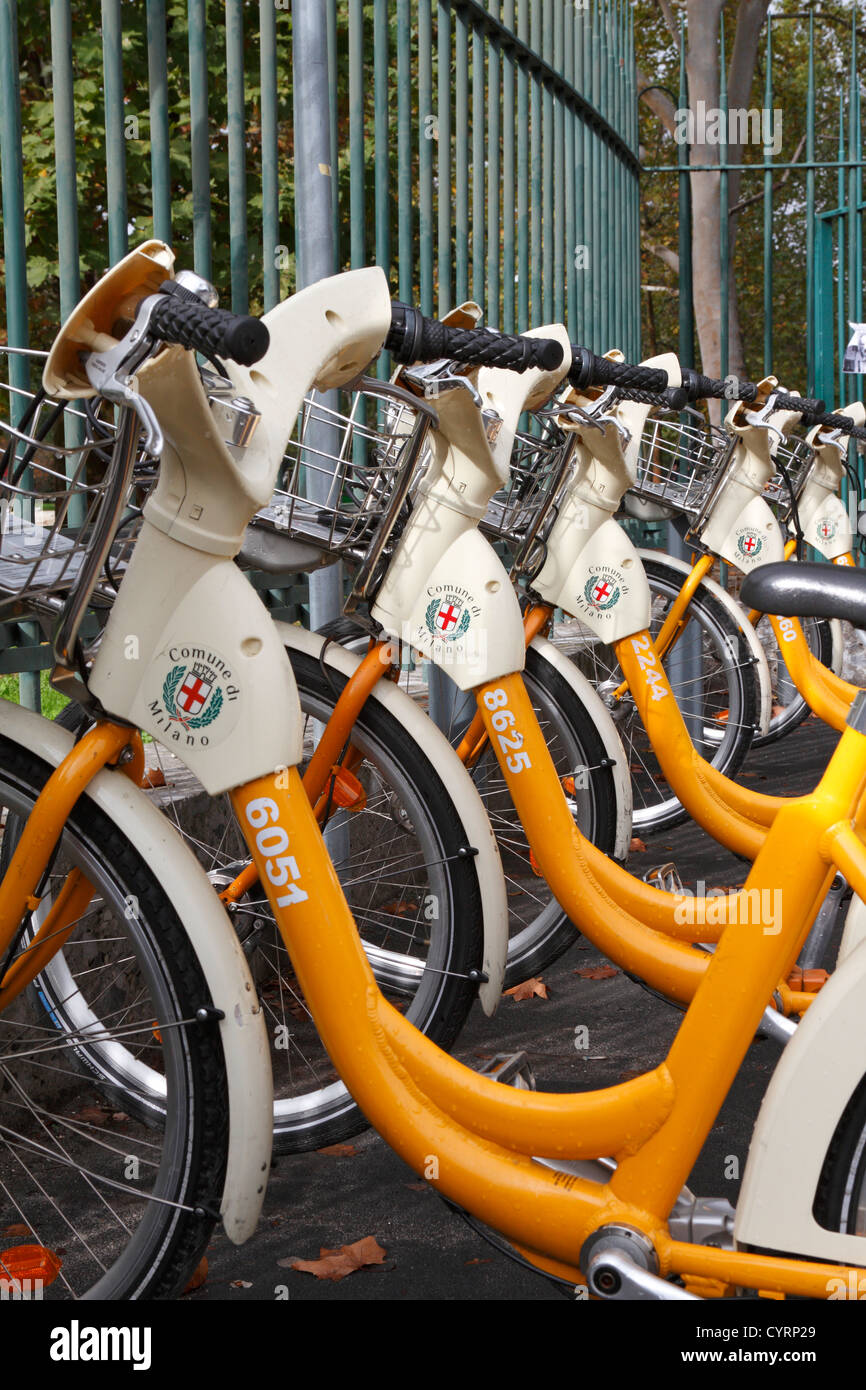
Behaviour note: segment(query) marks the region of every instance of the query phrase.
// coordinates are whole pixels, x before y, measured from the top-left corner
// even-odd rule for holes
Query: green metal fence
[[[330,79],[330,166],[319,166],[331,183],[336,269],[375,262],[386,268],[395,294],[439,314],[469,297],[482,304],[487,322],[508,331],[565,319],[574,337],[601,352],[615,345],[634,358],[640,345],[637,119],[631,7],[621,0],[324,0]],[[148,235],[172,242],[179,260],[215,281],[235,312],[267,309],[294,290],[297,246],[294,192],[292,17],[288,0],[50,0],[49,8],[0,0],[0,131],[4,272],[0,325],[10,345],[47,347],[55,325],[103,269]],[[14,669],[14,653],[4,653],[0,669]]]
[[[636,352],[639,320],[636,111],[630,8],[621,0],[366,0],[323,0],[329,35],[333,204],[338,267],[377,261],[389,270],[395,292],[433,313],[471,296],[483,304],[490,323],[508,330],[564,318],[591,346]],[[40,324],[56,304],[66,314],[80,292],[86,241],[85,281],[144,234],[168,239],[203,274],[217,276],[236,310],[269,307],[294,288],[295,236],[292,155],[292,31],[288,0],[125,0],[50,0],[50,31],[36,8],[0,0],[0,156],[3,164],[6,332],[19,343],[27,338],[25,258],[39,258]],[[93,36],[101,29],[101,55],[94,65]]]
[[[804,291],[803,376],[789,384],[835,404],[862,394],[863,378],[841,374],[848,318],[859,322],[863,316],[863,154],[857,25],[862,11],[856,0],[850,8],[847,73],[833,73],[838,115],[837,128],[820,123],[817,112],[816,62],[821,50],[816,22],[823,12],[811,9],[770,15],[765,25],[760,62],[763,69],[763,110],[772,111],[777,98],[778,68],[786,62],[786,38],[797,25],[807,53],[806,84],[802,102],[804,131],[795,159],[778,159],[771,146],[764,146],[751,162],[730,163],[723,142],[716,163],[690,159],[687,145],[680,144],[678,164],[646,166],[645,173],[678,175],[680,219],[680,354],[684,361],[692,361],[693,341],[689,215],[691,176],[714,173],[720,177],[722,206],[727,206],[728,178],[737,170],[761,204],[762,368],[770,374],[779,354],[774,274],[777,264],[777,228],[780,219],[794,219],[802,230]],[[727,254],[726,233],[727,219],[723,218],[719,270],[719,304],[722,376],[728,369],[727,325],[732,273]],[[721,130],[728,126],[725,34],[723,13],[719,26]],[[680,107],[688,104],[683,42],[680,49]],[[781,175],[795,176],[781,200],[777,192]]]

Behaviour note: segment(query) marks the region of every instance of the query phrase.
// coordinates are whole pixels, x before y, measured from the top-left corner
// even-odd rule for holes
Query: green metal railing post
[[[150,144],[154,236],[168,243],[172,241],[171,194],[167,79],[166,26],[165,0],[147,0],[146,11],[148,66]]]
[[[763,231],[763,349],[764,376],[770,375],[772,371],[773,353],[773,161],[772,146],[765,146],[763,153],[764,166]],[[765,112],[773,113],[772,48],[772,17],[768,15],[766,47],[766,74],[764,100]]]
[[[719,154],[720,283],[720,371],[722,379],[727,376],[729,361],[729,282],[730,268],[729,245],[729,199],[727,161],[727,128],[728,124],[727,71],[724,12],[720,16],[719,105],[722,115]]]
[[[441,318],[453,306],[451,281],[451,245],[452,211],[451,188],[452,137],[451,116],[451,16],[448,4],[439,0],[437,14],[437,121],[438,125],[437,192],[437,244],[438,313]]]
[[[128,249],[128,218],[125,141],[126,137],[122,61],[122,21],[120,0],[101,0],[105,106],[106,178],[108,213],[109,258],[111,265],[122,259]]]
[[[679,256],[678,341],[678,356],[682,365],[691,367],[695,365],[692,254],[691,189],[689,166],[689,144],[683,140],[678,146],[678,161],[680,168],[678,180],[678,252]],[[680,33],[680,62],[679,107],[684,110],[688,108],[688,88],[685,55],[685,28],[681,24]]]
[[[193,214],[193,250],[195,270],[209,281],[212,276],[212,256],[210,162],[210,144],[208,94],[206,0],[188,0],[188,21],[191,167]]]
[[[247,224],[245,90],[244,67],[244,0],[226,0],[226,44],[230,263],[231,267],[231,304],[233,313],[243,314],[249,310],[249,278]]]
[[[29,346],[27,298],[21,108],[17,58],[18,49],[17,0],[0,0],[0,52],[9,57],[0,87],[0,155],[6,294],[6,318],[7,340],[10,346],[25,348]],[[41,708],[39,671],[32,671],[19,674],[19,697],[21,705],[37,711]],[[27,391],[31,386],[27,358],[14,354],[8,354],[9,384],[17,390]],[[39,641],[38,628],[31,624],[21,624],[22,635],[30,641]],[[16,402],[21,399],[10,392],[8,397],[11,417],[16,420],[21,412]]]
[[[272,308],[280,301],[280,280],[277,248],[280,244],[279,205],[276,16],[277,12],[272,0],[260,0],[259,15],[260,31],[262,211],[263,299],[265,311]]]

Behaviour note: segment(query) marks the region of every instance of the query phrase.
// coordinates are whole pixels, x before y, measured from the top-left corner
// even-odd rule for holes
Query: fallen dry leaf
[[[85,1106],[75,1113],[74,1118],[84,1123],[97,1126],[105,1125],[108,1121],[109,1115],[106,1111],[97,1106]]]
[[[543,999],[549,999],[547,987],[540,977],[533,977],[505,991],[505,995],[511,996],[517,1001],[522,1001],[537,996]]]
[[[345,1143],[336,1143],[319,1149],[318,1148],[317,1153],[328,1156],[354,1156],[359,1152],[353,1144]]]
[[[231,1281],[231,1287],[240,1288],[248,1288],[252,1287],[252,1282],[239,1279],[237,1280]]]
[[[636,1069],[628,1069],[621,1072],[619,1075],[621,1081],[628,1081],[639,1077],[644,1074],[644,1073]]]
[[[299,1271],[312,1273],[315,1277],[336,1282],[365,1266],[382,1264],[387,1253],[371,1235],[350,1245],[345,1245],[335,1250],[320,1248],[320,1259],[309,1261],[294,1259],[290,1262],[290,1267]]]
[[[632,837],[629,847],[629,853],[637,853],[646,852],[647,847],[644,841],[638,837]]]
[[[188,1293],[194,1291],[206,1282],[208,1271],[208,1262],[205,1256],[200,1261],[183,1292]]]
[[[620,973],[617,969],[607,965],[599,965],[601,966],[587,967],[578,969],[572,972],[582,978],[591,980],[606,979],[617,975]]]
[[[404,1184],[409,1190],[418,1191],[426,1191],[428,1188],[428,1184],[424,1182],[411,1182]]]
[[[29,1226],[23,1223],[15,1223],[6,1227],[4,1233],[6,1236],[17,1237],[25,1237],[31,1234]]]
[[[484,1259],[477,1257],[464,1262],[465,1266],[470,1266],[484,1264],[492,1262],[488,1259]]]

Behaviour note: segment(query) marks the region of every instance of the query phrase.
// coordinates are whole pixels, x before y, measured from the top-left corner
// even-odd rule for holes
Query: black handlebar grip
[[[672,387],[660,392],[652,392],[623,388],[619,389],[617,393],[618,399],[629,400],[651,405],[661,409],[681,411],[689,404],[691,398],[684,387]]]
[[[616,362],[595,355],[587,348],[572,344],[572,366],[568,376],[569,383],[577,389],[592,386],[612,385],[654,393],[664,392],[668,387],[668,376],[664,370],[644,367],[622,362]]]
[[[472,365],[505,368],[521,373],[532,366],[554,372],[562,363],[563,353],[561,345],[554,340],[501,334],[489,329],[467,329],[443,324],[437,320],[425,317],[413,307],[394,300],[392,304],[392,324],[384,344],[398,362],[405,364],[436,361],[446,359]]]
[[[226,358],[249,367],[260,360],[269,348],[269,331],[260,319],[249,316],[237,316],[225,310],[209,307],[196,297],[190,298],[165,288],[163,297],[152,309],[148,330],[155,336],[168,343],[175,343],[210,357]]]
[[[804,417],[814,416],[819,417],[826,413],[826,403],[822,400],[812,399],[790,394],[783,392],[773,392],[772,397],[773,410],[788,410],[797,412]],[[817,423],[816,419],[813,423]]]
[[[866,440],[866,429],[857,426],[848,415],[834,413],[828,413],[817,419],[811,421],[812,424],[818,423],[826,429],[838,431],[859,441]]]
[[[757,387],[754,383],[732,376],[726,379],[715,379],[707,377],[693,369],[683,367],[682,372],[683,387],[688,391],[690,400],[715,399],[753,401],[757,393]]]

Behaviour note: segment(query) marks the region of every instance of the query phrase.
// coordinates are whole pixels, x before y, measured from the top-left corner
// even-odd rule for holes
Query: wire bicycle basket
[[[640,442],[636,480],[630,492],[643,500],[660,504],[684,515],[694,524],[702,514],[711,495],[726,466],[736,441],[722,429],[708,422],[697,411],[687,411],[688,419],[660,414],[648,417]]]
[[[789,520],[815,462],[815,452],[806,440],[793,436],[788,436],[782,441],[778,442],[772,456],[778,470],[764,490],[764,498],[773,506],[779,520],[784,523]]]
[[[362,376],[345,410],[340,410],[316,392],[304,401],[296,429],[285,454],[283,477],[268,506],[259,511],[252,525],[277,531],[351,563],[356,570],[353,591],[356,597],[363,597],[378,562],[405,523],[410,511],[409,489],[430,422],[439,422],[436,412],[426,401],[391,383]]]
[[[507,485],[493,496],[479,527],[491,541],[504,541],[516,552],[515,567],[521,567],[529,551],[544,540],[555,518],[554,504],[570,467],[575,436],[563,430],[557,422],[555,409],[536,413],[540,433],[519,432],[515,435],[510,462],[510,475]],[[487,417],[488,437],[495,436],[499,417]]]
[[[0,388],[0,485],[0,621],[27,615],[61,617],[55,636],[55,654],[70,655],[85,608],[96,590],[110,600],[116,591],[117,580],[128,559],[132,538],[116,539],[135,464],[139,430],[136,418],[103,401],[57,401],[17,384],[13,378],[25,379],[26,371],[12,369],[12,358],[39,373],[48,354],[0,346],[6,368]]]

